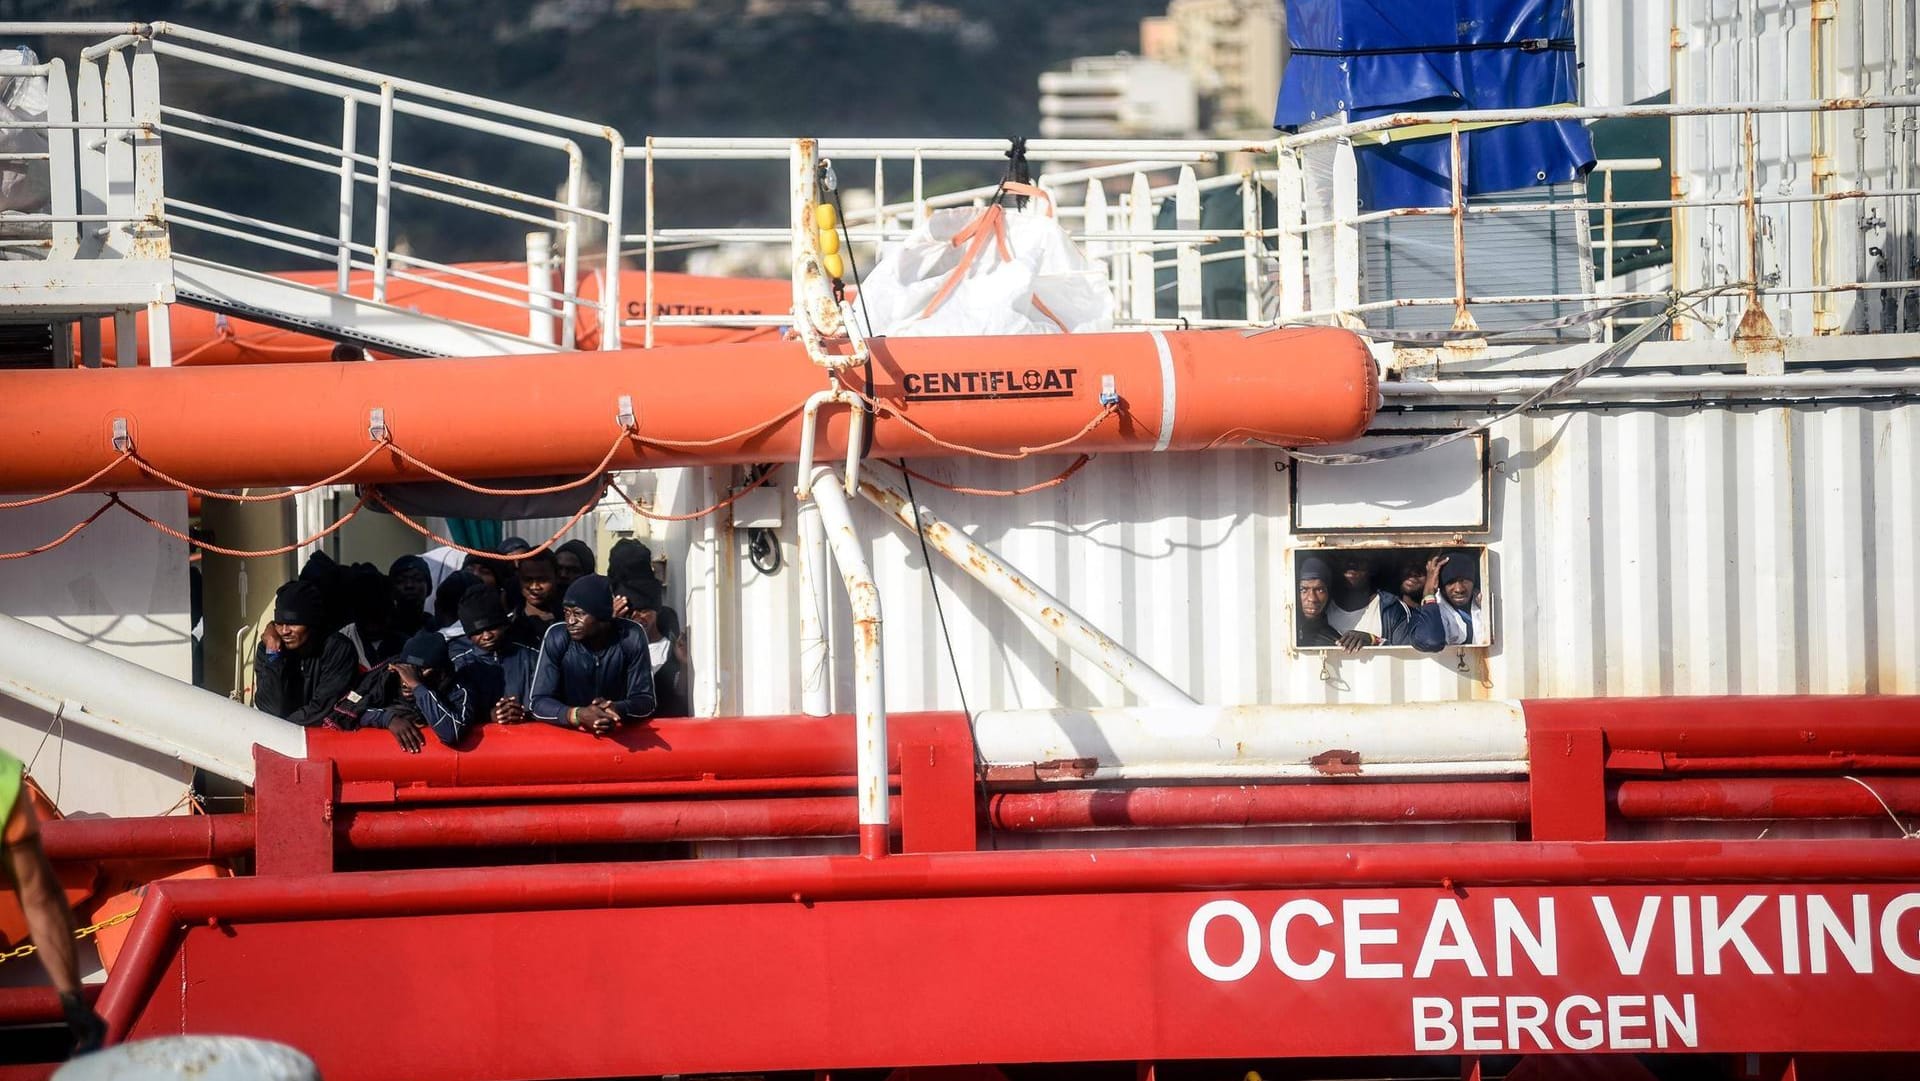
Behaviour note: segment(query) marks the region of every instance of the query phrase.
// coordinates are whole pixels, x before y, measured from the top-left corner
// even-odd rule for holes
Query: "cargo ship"
[[[110,1043],[181,1034],[248,1035],[298,1048],[332,1081],[691,1077],[1415,1079],[1910,1078],[1920,1066],[1920,624],[1920,257],[1911,4],[1515,4],[1525,17],[1371,23],[1339,3],[1296,25],[1275,134],[1198,140],[652,136],[428,84],[174,23],[0,24],[0,40],[38,43],[1,72],[7,169],[42,196],[0,223],[0,744],[25,761]],[[511,534],[535,551],[640,540],[682,629],[690,710],[593,734],[545,724],[481,724],[451,745],[279,720],[249,703],[275,592],[318,553],[343,565],[427,552],[436,581]],[[1098,297],[1099,327],[1075,334],[1033,279],[1016,296],[1041,333],[916,334],[912,318],[874,325],[885,272],[942,220],[968,220],[981,260],[1042,214]],[[60,1006],[0,903],[0,1077],[49,1077],[65,1053]],[[248,168],[313,194],[295,217],[180,195],[207,168]],[[516,238],[495,262],[412,249],[408,217],[433,212]],[[765,222],[702,220],[702,185],[742,167],[770,180]],[[426,147],[459,140],[546,170],[461,175],[425,165]],[[687,256],[757,247],[777,272],[727,277]],[[955,186],[955,163],[1008,179]]]

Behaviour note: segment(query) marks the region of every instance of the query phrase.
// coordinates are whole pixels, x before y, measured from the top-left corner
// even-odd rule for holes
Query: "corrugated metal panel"
[[[1818,7],[1799,0],[1680,0],[1674,10],[1677,43],[1673,99],[1678,104],[1781,101],[1909,93],[1920,80],[1914,6],[1907,0],[1868,0],[1831,6],[1831,18],[1817,22]],[[1771,285],[1802,288],[1818,285],[1816,262],[1825,262],[1827,283],[1911,280],[1919,243],[1920,205],[1910,196],[1761,207],[1761,276]],[[1756,119],[1756,191],[1762,196],[1806,196],[1817,190],[1815,151],[1822,140],[1833,172],[1825,190],[1912,190],[1920,173],[1920,140],[1913,109],[1881,109],[1831,114],[1774,114]],[[1674,169],[1689,198],[1741,198],[1747,187],[1741,116],[1677,118],[1674,128]],[[1735,206],[1684,210],[1678,214],[1676,240],[1687,286],[1745,278],[1744,210]],[[1835,294],[1831,328],[1845,333],[1920,328],[1920,311],[1909,290]],[[1770,298],[1768,307],[1781,335],[1816,333],[1811,296]],[[1815,229],[1823,219],[1827,233],[1825,259],[1815,259]],[[1738,298],[1718,303],[1718,310],[1739,316]]]
[[[1222,703],[1421,701],[1487,697],[1686,694],[1920,692],[1920,623],[1910,599],[1920,593],[1920,491],[1911,466],[1920,450],[1920,405],[1563,412],[1508,422],[1495,429],[1491,590],[1497,641],[1485,657],[1386,651],[1355,658],[1290,651],[1291,591],[1284,572],[1290,547],[1322,541],[1290,533],[1287,479],[1272,452],[1104,456],[1057,489],[1011,499],[964,497],[921,484],[920,499],[1071,605],[1202,701]],[[1011,612],[935,553],[933,566],[970,708],[1121,704],[1127,699],[1109,679]],[[718,609],[690,597],[689,620],[720,619],[729,707],[748,714],[792,713],[799,707],[795,653],[799,577],[787,528],[787,566],[771,577],[752,570],[724,528],[716,533],[723,566]],[[893,709],[957,708],[960,703],[919,550],[911,536],[862,503],[859,516],[884,599],[888,702]],[[1011,464],[980,461],[924,462],[929,475],[981,486],[1014,486],[1046,478],[1065,463],[1053,458]],[[850,704],[850,667],[843,651],[836,662],[841,704]],[[834,634],[844,642],[847,616],[836,578]],[[683,560],[687,531],[667,547]]]

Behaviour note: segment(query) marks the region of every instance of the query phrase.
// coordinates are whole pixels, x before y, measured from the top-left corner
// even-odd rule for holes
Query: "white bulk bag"
[[[859,283],[858,296],[874,334],[889,336],[963,336],[1102,332],[1112,330],[1114,304],[1104,272],[1092,266],[1054,217],[1051,196],[1036,186],[1008,182],[1005,191],[1034,197],[1028,209],[1009,209],[996,203],[983,208],[960,208],[936,211]]]

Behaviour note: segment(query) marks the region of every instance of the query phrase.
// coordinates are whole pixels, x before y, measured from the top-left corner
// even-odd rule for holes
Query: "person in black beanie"
[[[531,649],[538,648],[548,628],[561,620],[564,589],[558,582],[556,561],[552,552],[546,551],[530,555],[518,563],[516,579],[521,598],[516,617],[509,631],[510,639]]]
[[[681,635],[677,612],[663,604],[661,586],[650,577],[644,585],[620,584],[615,587],[615,610],[617,617],[638,623],[647,634],[650,663],[653,669],[655,704],[654,717],[691,717],[689,690],[691,663],[686,641]]]
[[[549,628],[542,642],[530,688],[531,712],[536,720],[600,734],[609,734],[627,720],[647,718],[656,707],[646,632],[636,623],[615,617],[613,590],[605,576],[588,575],[573,582],[564,596],[564,622]]]
[[[554,549],[557,577],[563,591],[579,578],[596,573],[597,567],[595,555],[591,547],[581,540],[570,540]]]
[[[470,690],[458,681],[447,640],[437,632],[423,630],[410,637],[391,666],[404,699],[410,702],[421,723],[431,730],[443,745],[454,746],[480,717]]]
[[[1338,646],[1340,637],[1328,621],[1331,593],[1336,580],[1327,561],[1319,556],[1305,556],[1299,562],[1297,574],[1296,643],[1298,647],[1313,648]]]
[[[323,723],[332,704],[348,689],[354,677],[355,659],[350,646],[342,650],[323,649],[321,628],[325,619],[325,597],[310,581],[298,580],[283,585],[276,593],[273,619],[266,627],[254,656],[255,708],[305,727]]]
[[[394,609],[394,598],[388,579],[370,564],[358,564],[347,571],[345,583],[350,619],[334,635],[344,638],[353,650],[357,673],[364,674],[399,651],[404,639],[395,635],[391,627]]]
[[[462,633],[458,615],[459,600],[472,588],[483,583],[476,577],[463,571],[448,574],[435,591],[433,600],[431,626],[449,639],[459,637]]]
[[[394,598],[393,630],[406,636],[428,624],[426,606],[433,593],[431,568],[421,556],[408,554],[397,558],[389,567],[388,576]]]
[[[459,683],[469,691],[475,715],[500,723],[517,723],[527,719],[526,704],[537,654],[526,646],[510,640],[511,621],[496,591],[480,586],[470,590],[460,601],[459,612],[465,636],[453,642],[451,658]]]

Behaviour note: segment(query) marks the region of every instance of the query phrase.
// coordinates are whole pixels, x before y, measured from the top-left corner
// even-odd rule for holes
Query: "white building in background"
[[[1142,52],[1148,58],[1179,66],[1190,74],[1210,107],[1206,128],[1220,133],[1269,129],[1281,79],[1286,41],[1284,5],[1278,0],[1171,0],[1164,16],[1143,20],[1141,30]]]
[[[1048,138],[1091,138],[1180,136],[1195,133],[1200,123],[1199,97],[1193,76],[1180,66],[1125,54],[1074,59],[1068,71],[1045,72],[1039,77],[1040,107],[1039,135]]]

